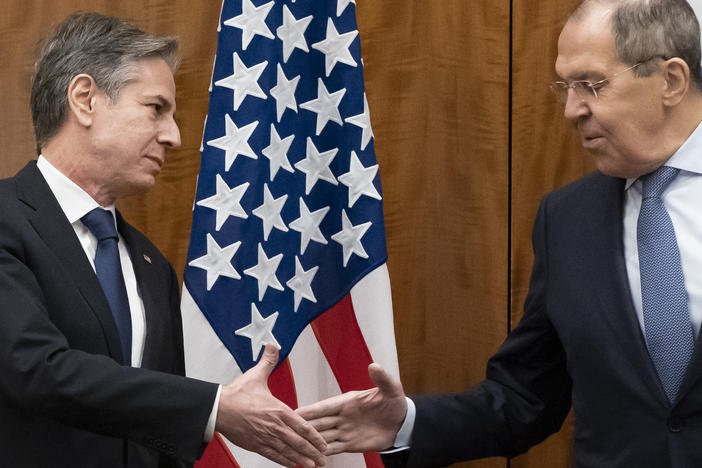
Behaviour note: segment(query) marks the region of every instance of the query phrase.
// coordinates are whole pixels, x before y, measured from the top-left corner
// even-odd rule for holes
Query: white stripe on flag
[[[340,389],[312,330],[310,326],[304,329],[290,354],[290,364],[295,381],[299,405],[303,406],[336,395],[340,394]],[[365,462],[362,454],[340,454],[328,458],[327,468],[353,468],[365,466]]]
[[[207,319],[192,298],[184,282],[182,290],[181,308],[183,329],[186,375],[190,377],[221,384],[228,384],[241,375],[241,371],[233,357],[215,333]]]
[[[387,264],[384,263],[361,279],[351,290],[351,298],[358,323],[374,362],[379,363],[391,375],[399,379],[399,370],[395,339],[391,290]]]

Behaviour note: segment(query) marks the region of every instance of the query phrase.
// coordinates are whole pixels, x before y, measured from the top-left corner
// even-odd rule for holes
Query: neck
[[[116,197],[105,189],[105,184],[102,183],[100,168],[96,166],[89,154],[81,148],[73,148],[64,140],[71,139],[58,135],[45,146],[41,148],[42,154],[53,166],[88,194],[101,206],[108,206],[115,203]]]
[[[669,159],[685,142],[702,122],[702,94],[698,93],[694,93],[678,105],[666,118],[666,126],[661,130],[660,139],[662,152],[666,154]]]

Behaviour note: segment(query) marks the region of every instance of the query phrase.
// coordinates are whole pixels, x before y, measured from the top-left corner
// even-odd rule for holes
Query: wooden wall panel
[[[533,258],[531,243],[531,229],[540,198],[546,193],[563,186],[589,172],[594,168],[581,148],[576,132],[563,117],[563,107],[548,89],[548,84],[555,79],[554,65],[557,53],[557,39],[565,20],[579,0],[551,1],[513,0],[513,27],[512,112],[511,116],[513,136],[511,150],[512,172],[511,213],[511,325],[516,325],[521,317],[523,304],[526,297]],[[510,468],[570,467],[572,422],[572,415],[559,434],[551,437],[524,455],[510,461]]]
[[[366,83],[384,192],[386,222],[397,341],[402,379],[407,393],[461,391],[483,379],[485,362],[504,339],[507,329],[508,157],[509,1],[423,0],[359,1],[357,10],[364,58]],[[459,465],[475,467],[505,467],[505,459],[492,459]]]

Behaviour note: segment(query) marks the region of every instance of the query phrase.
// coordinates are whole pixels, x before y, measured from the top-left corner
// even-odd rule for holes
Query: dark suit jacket
[[[538,212],[533,233],[535,260],[523,319],[488,364],[485,381],[467,392],[456,395],[431,395],[415,397],[417,415],[409,453],[386,458],[387,466],[429,467],[442,466],[461,460],[500,455],[512,456],[522,453],[559,429],[571,406],[575,412],[574,466],[581,468],[641,467],[645,468],[702,467],[702,347],[698,338],[695,355],[676,402],[669,404],[649,356],[631,298],[623,255],[622,216],[624,181],[595,173],[543,198]]]
[[[129,249],[145,311],[147,329],[142,368],[122,367],[114,360],[120,353],[117,330],[101,287],[72,228],[35,164],[31,162],[13,178],[0,181],[0,465],[16,467],[81,467],[172,466],[179,460],[193,461],[200,453],[206,423],[214,401],[216,385],[184,377],[182,330],[179,307],[178,281],[170,265],[152,243],[118,216],[118,227]]]

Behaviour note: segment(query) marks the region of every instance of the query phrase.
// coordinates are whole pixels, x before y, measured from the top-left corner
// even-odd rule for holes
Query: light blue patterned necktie
[[[643,177],[642,202],[637,225],[637,235],[645,334],[648,349],[666,394],[672,404],[675,400],[694,349],[693,331],[688,309],[688,295],[686,291],[679,250],[672,222],[660,196],[680,171],[675,168],[664,166]]]

